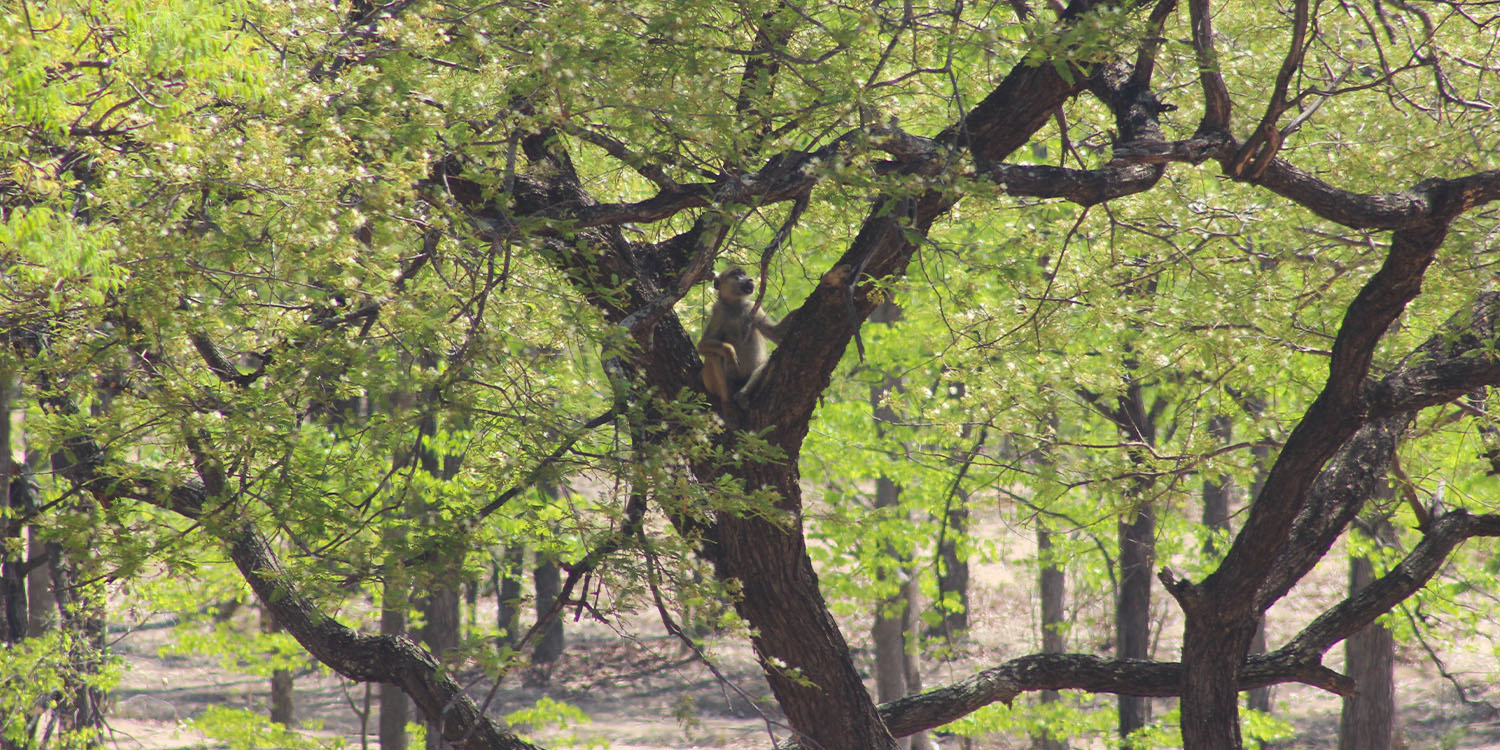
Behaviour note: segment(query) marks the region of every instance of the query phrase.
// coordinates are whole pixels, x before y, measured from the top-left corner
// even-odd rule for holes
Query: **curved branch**
[[[1487,292],[1479,295],[1472,307],[1450,317],[1435,335],[1409,355],[1397,369],[1378,382],[1366,385],[1364,399],[1372,416],[1409,412],[1457,399],[1483,386],[1500,385],[1500,293]]]
[[[1183,672],[1181,663],[1105,658],[1082,654],[1032,654],[981,671],[957,683],[881,704],[879,711],[892,735],[902,737],[949,723],[996,702],[1008,704],[1021,693],[1048,690],[1075,690],[1147,697],[1179,697]],[[1251,657],[1242,671],[1239,687],[1245,690],[1288,682],[1300,682],[1341,695],[1353,693],[1354,686],[1349,679],[1319,665],[1320,653],[1297,659],[1281,653]]]
[[[1162,175],[1160,167],[1144,164],[1129,164],[1090,170],[1038,165],[981,164],[980,174],[999,184],[1002,190],[1011,195],[1045,198],[1061,198],[1085,207],[1148,190],[1156,184]]]
[[[536,750],[535,746],[516,737],[480,711],[475,703],[426,650],[404,636],[375,636],[360,633],[340,622],[303,593],[285,571],[268,541],[250,522],[232,521],[214,527],[219,537],[229,544],[231,558],[260,601],[282,626],[316,659],[349,679],[364,682],[383,682],[398,685],[418,706],[427,720],[439,726],[443,737],[455,747],[467,750]],[[205,507],[216,495],[201,479],[176,484],[149,470],[133,470],[123,482],[104,472],[104,448],[88,437],[76,436],[67,441],[67,458],[59,472],[72,483],[103,499],[126,498],[140,500],[199,522],[219,510]],[[77,410],[69,400],[48,398],[48,407],[70,413]],[[215,483],[222,476],[211,470],[205,475]]]
[[[1209,0],[1190,0],[1189,5],[1192,28],[1192,41],[1199,69],[1200,86],[1204,93],[1204,114],[1198,129],[1198,134],[1215,133],[1227,133],[1229,129],[1231,109],[1231,102],[1226,85],[1218,66],[1218,58],[1214,43]]]
[[[1321,614],[1285,645],[1265,656],[1301,660],[1324,653],[1335,644],[1368,625],[1422,588],[1438,571],[1454,548],[1471,537],[1500,537],[1500,514],[1473,515],[1459,508],[1435,519],[1422,539],[1404,559],[1378,580]]]

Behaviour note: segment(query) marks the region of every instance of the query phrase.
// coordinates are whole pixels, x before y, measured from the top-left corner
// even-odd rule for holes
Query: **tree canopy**
[[[879,748],[1027,692],[1063,689],[1181,699],[1181,745],[1194,750],[1241,748],[1239,691],[1293,680],[1348,695],[1353,681],[1322,665],[1328,649],[1421,591],[1467,538],[1499,536],[1500,427],[1491,396],[1499,381],[1497,18],[1489,2],[1025,2],[996,3],[686,2],[27,2],[1,10],[0,242],[4,388],[26,442],[0,458],[18,478],[0,508],[9,567],[26,568],[19,530],[39,527],[99,583],[191,570],[223,553],[274,619],[312,656],[348,679],[398,684],[455,748],[530,747],[460,689],[450,667],[476,653],[434,654],[404,635],[373,633],[368,603],[394,580],[433,585],[496,545],[524,545],[563,562],[562,607],[657,608],[673,631],[701,560],[745,626],[793,742],[809,748]],[[872,569],[876,546],[930,555],[960,490],[1015,496],[1043,515],[1088,524],[1183,506],[1209,475],[1255,489],[1210,553],[1182,541],[1159,552],[1157,579],[1182,612],[1181,653],[1172,661],[1039,652],[883,705],[868,692],[831,601]],[[738,264],[762,281],[757,300],[786,330],[743,408],[707,395],[694,345],[713,273]],[[1414,528],[1383,575],[1261,655],[1249,651],[1263,617],[1373,508]],[[877,475],[900,482],[914,511],[899,517],[857,502]],[[588,579],[607,581],[611,602],[588,604]],[[574,478],[590,491],[541,493]],[[888,326],[865,321],[899,302]]]

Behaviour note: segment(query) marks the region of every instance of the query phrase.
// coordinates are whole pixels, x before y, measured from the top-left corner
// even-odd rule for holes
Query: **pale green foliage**
[[[294,731],[273,723],[258,713],[246,709],[220,705],[210,707],[189,722],[190,726],[231,750],[253,750],[271,747],[293,750],[313,750],[317,748],[327,748],[334,750],[347,746],[342,738],[313,738],[308,734]]]
[[[64,749],[96,747],[99,740],[98,731],[92,728],[59,731],[49,713],[59,707],[58,697],[87,686],[107,692],[119,681],[118,665],[111,660],[102,661],[96,647],[78,634],[62,630],[56,630],[13,644],[0,643],[0,736],[19,744],[37,741],[47,732],[52,732],[52,747]]]
[[[684,464],[782,460],[760,439],[716,448],[714,417],[684,393],[653,393],[592,433],[579,427],[614,401],[599,360],[636,347],[583,298],[621,299],[628,278],[564,278],[541,229],[574,243],[567,221],[519,220],[507,245],[426,181],[446,156],[489,197],[502,195],[526,167],[514,133],[554,127],[600,201],[640,201],[659,188],[628,167],[655,162],[680,184],[759,169],[773,153],[817,148],[861,125],[890,123],[927,135],[957,122],[1011,65],[1051,66],[1069,81],[1151,33],[1141,12],[1103,8],[1056,34],[1049,16],[1022,23],[995,6],[924,8],[911,23],[889,4],[681,3],[415,4],[352,33],[347,7],[325,2],[150,2],[15,4],[0,12],[0,198],[0,316],[48,341],[28,362],[27,444],[47,448],[81,432],[111,447],[116,473],[186,483],[201,460],[223,468],[231,487],[199,525],[141,503],[51,505],[41,524],[102,576],[194,576],[195,591],[166,582],[138,592],[147,609],[196,615],[209,591],[221,602],[248,596],[225,568],[193,563],[216,552],[218,525],[250,521],[276,538],[292,577],[329,610],[362,625],[386,575],[416,583],[482,573],[499,543],[577,561],[623,525],[624,487],[648,492],[653,560],[627,550],[598,570],[620,611],[649,606],[657,582],[673,606],[696,610],[733,594],[693,583],[692,542],[668,531],[664,518],[734,513],[805,522],[824,593],[847,615],[891,595],[912,560],[931,598],[934,550],[963,460],[978,447],[960,488],[1027,534],[1040,516],[1054,528],[1075,601],[1069,638],[1101,638],[1113,582],[1103,555],[1133,482],[1148,475],[1161,517],[1160,561],[1197,578],[1214,564],[1194,530],[1201,479],[1220,475],[1245,488],[1260,470],[1246,445],[1228,451],[1206,428],[1211,416],[1233,415],[1236,442],[1278,443],[1323,383],[1330,341],[1349,299],[1381,262],[1387,237],[1340,229],[1262,191],[1220,179],[1214,166],[1173,165],[1154,191],[1092,208],[1014,199],[960,165],[938,180],[963,201],[924,239],[905,282],[886,283],[903,319],[862,328],[864,362],[852,348],[817,413],[799,464],[812,501],[803,520],[775,510],[770,491],[689,482]],[[1341,86],[1287,141],[1283,155],[1350,190],[1392,190],[1432,174],[1482,169],[1500,130],[1494,110],[1445,108],[1426,72],[1388,51],[1391,35],[1425,38],[1412,20],[1370,36],[1370,19],[1332,3],[1321,5],[1303,105]],[[913,196],[934,183],[875,173],[885,155],[857,138],[843,157],[809,166],[822,181],[786,248],[767,260],[765,309],[778,317],[797,307],[874,209],[872,196]],[[1491,211],[1457,223],[1422,295],[1378,355],[1387,368],[1491,280],[1497,231]],[[1428,495],[1442,481],[1449,504],[1489,510],[1473,424],[1447,414],[1424,420],[1402,459]],[[1238,3],[1217,13],[1221,69],[1237,101],[1260,102],[1285,45],[1286,18],[1277,4]],[[1100,105],[1070,101],[1066,134],[1049,125],[1012,163],[1099,167],[1108,159],[1116,125]],[[1030,701],[973,714],[954,728],[969,735],[1061,725],[1081,735],[1108,733],[1107,702],[1069,700],[1045,713]],[[1197,126],[1197,62],[1175,26],[1164,44],[1153,88],[1181,108],[1162,117],[1167,138],[1187,138]],[[256,673],[295,662],[285,639],[221,627],[180,632],[176,648],[205,650]],[[719,264],[758,265],[787,208],[720,204],[732,226]],[[1124,394],[1129,377],[1161,405],[1155,446],[1130,445],[1097,409]],[[299,740],[226,710],[200,719],[200,730],[237,746]],[[756,30],[783,43],[782,76],[737,101]],[[194,338],[207,337],[249,378],[261,353],[273,358],[246,386],[230,385],[206,366]],[[1483,61],[1489,50],[1452,15],[1437,19],[1447,55]],[[63,644],[37,641],[5,660],[55,677]],[[1416,602],[1461,624],[1480,610],[1451,604],[1463,586],[1445,582]],[[957,537],[970,559],[1034,566],[993,538]],[[1454,65],[1447,85],[1464,97],[1496,89],[1485,65]],[[1485,555],[1458,558],[1467,587],[1493,590],[1500,568]],[[528,489],[483,520],[477,513],[503,493],[541,481],[586,486],[555,498]],[[904,384],[883,397],[898,421],[871,429],[870,387],[890,377]],[[633,240],[664,240],[691,226],[688,214],[627,230]],[[685,429],[651,448],[631,443],[631,428],[653,419]],[[881,475],[902,486],[902,506],[874,512],[869,487]],[[576,708],[544,703],[513,721],[581,720]],[[710,301],[708,291],[689,294],[676,309],[690,330]],[[39,387],[73,400],[77,413],[35,408]],[[1282,730],[1250,715],[1245,733],[1265,739]],[[535,476],[542,458],[575,437],[574,450]],[[1235,111],[1242,136],[1260,113]],[[1377,85],[1390,65],[1395,96]]]
[[[543,696],[532,707],[516,710],[506,715],[505,719],[509,724],[517,726],[524,734],[531,735],[547,732],[547,745],[554,747],[574,747],[607,749],[610,745],[607,739],[593,735],[581,736],[574,727],[587,726],[591,721],[587,714],[574,705]]]

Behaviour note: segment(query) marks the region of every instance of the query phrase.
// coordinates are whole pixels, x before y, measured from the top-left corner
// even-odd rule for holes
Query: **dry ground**
[[[490,697],[484,680],[476,679],[475,696],[501,714],[531,705],[543,695],[576,705],[593,717],[589,724],[537,732],[537,740],[554,747],[566,743],[568,733],[586,743],[603,742],[618,750],[655,750],[659,748],[768,748],[767,719],[774,722],[774,708],[752,706],[745,698],[764,699],[768,692],[743,644],[730,639],[713,645],[715,660],[732,685],[725,686],[648,620],[630,623],[635,636],[626,638],[599,624],[569,622],[569,647],[545,686],[527,686],[522,679],[510,678]],[[213,704],[265,711],[266,681],[221,669],[217,659],[160,655],[170,629],[158,618],[120,636],[115,647],[127,663],[123,682],[117,690],[110,721],[115,746],[124,750],[161,750],[217,746],[185,723]],[[1500,705],[1499,671],[1493,634],[1477,635],[1442,653],[1449,670],[1481,704],[1464,704],[1421,647],[1405,648],[1398,656],[1398,697],[1403,737],[1408,748],[1500,748],[1500,721],[1490,704]],[[1035,616],[1031,581],[1016,578],[1026,554],[1025,534],[1017,534],[1011,562],[989,564],[976,572],[973,645],[961,661],[926,666],[925,684],[938,686],[1034,648]],[[326,739],[341,738],[350,747],[376,747],[373,715],[363,736],[359,714],[369,699],[366,690],[310,668],[296,678],[297,717],[322,725],[313,735]],[[1298,684],[1275,688],[1275,711],[1296,726],[1297,735],[1277,748],[1334,749],[1340,699]],[[1268,616],[1273,644],[1290,635],[1306,618],[1339,598],[1345,575],[1337,549],[1325,565]],[[1157,652],[1165,657],[1176,651],[1171,634],[1179,631],[1170,602],[1157,602],[1164,633]],[[870,667],[866,621],[845,625],[863,665]],[[1023,737],[985,737],[968,747],[997,750],[1028,747]],[[1342,647],[1330,652],[1326,664],[1337,669],[1342,663]],[[941,737],[940,748],[965,747],[958,737]],[[1158,714],[1171,706],[1164,700],[1155,708]]]

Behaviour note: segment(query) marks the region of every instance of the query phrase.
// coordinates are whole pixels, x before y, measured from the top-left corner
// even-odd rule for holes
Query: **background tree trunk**
[[[518,573],[524,568],[526,552],[524,547],[512,544],[506,548],[502,559],[495,564],[495,587],[497,591],[497,626],[500,631],[500,642],[507,646],[514,646],[521,636],[520,621],[522,586]]]
[[[1392,750],[1396,733],[1396,709],[1393,673],[1394,655],[1394,639],[1390,630],[1377,623],[1372,623],[1345,640],[1346,664],[1345,673],[1356,682],[1358,693],[1344,697],[1340,719],[1339,750]],[[1349,594],[1353,596],[1375,580],[1374,566],[1368,557],[1359,556],[1350,558]],[[1388,538],[1393,531],[1384,519],[1373,524],[1377,542]]]
[[[1150,609],[1154,556],[1155,513],[1149,502],[1138,497],[1138,505],[1118,527],[1119,535],[1121,581],[1116,610],[1116,653],[1119,658],[1146,659],[1150,657]],[[1150,698],[1122,695],[1118,697],[1119,717],[1119,732],[1122,738],[1143,727],[1150,721]]]
[[[11,406],[13,373],[7,366],[0,370],[0,642],[17,643],[27,637],[29,612],[27,598],[25,525],[23,523],[25,510],[12,490],[13,460]]]
[[[1041,602],[1041,637],[1043,653],[1066,653],[1066,640],[1063,630],[1065,611],[1065,573],[1053,554],[1052,535],[1045,527],[1039,526],[1037,530],[1037,540],[1039,564],[1039,590]],[[1066,740],[1048,732],[1033,736],[1033,747],[1037,750],[1069,750]],[[1041,691],[1039,699],[1044,704],[1060,701],[1059,691]]]
[[[406,750],[408,743],[406,728],[410,712],[409,699],[400,686],[390,683],[381,683],[379,691],[379,712],[378,731],[381,750]],[[405,635],[408,603],[407,584],[403,576],[393,575],[387,578],[383,595],[380,633],[386,636]]]
[[[969,495],[961,488],[955,488],[951,506],[946,515],[945,532],[937,551],[939,566],[937,579],[939,596],[944,604],[950,606],[957,604],[957,609],[945,610],[939,623],[927,631],[928,638],[961,639],[969,629],[969,583],[970,573],[968,561],[959,554],[960,541],[967,536],[970,512],[968,505]]]
[[[904,697],[907,693],[905,658],[905,620],[909,602],[906,597],[906,589],[903,585],[895,595],[876,602],[872,628],[872,638],[875,654],[875,674],[878,701],[885,702]],[[885,476],[876,480],[875,509],[895,507],[899,502],[899,488]],[[882,570],[876,574],[877,581],[889,576]],[[895,555],[892,550],[886,549],[887,555]],[[910,744],[897,740],[905,748]]]
[[[556,603],[561,593],[561,570],[556,561],[539,559],[533,572],[533,579],[536,595],[536,611],[538,618],[545,616]],[[564,620],[559,616],[551,619],[543,629],[533,652],[532,660],[535,665],[551,665],[562,655],[565,645]]]
[[[54,562],[62,552],[61,546],[55,543],[43,541],[37,528],[33,526],[29,531],[28,556],[35,564],[27,576],[28,624],[28,637],[37,637],[58,626],[60,617],[57,598],[54,591]]]
[[[270,720],[275,723],[290,727],[295,725],[294,685],[292,672],[287,669],[275,669],[270,680]],[[281,628],[270,611],[261,606],[260,611],[260,619],[262,630],[267,633],[281,632]]]

